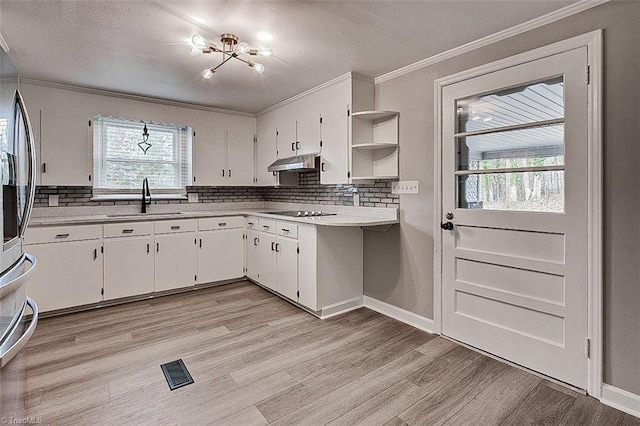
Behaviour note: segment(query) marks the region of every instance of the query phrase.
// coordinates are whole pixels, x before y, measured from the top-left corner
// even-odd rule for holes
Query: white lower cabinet
[[[155,291],[157,292],[196,285],[196,255],[195,232],[186,233],[159,235],[155,235]]]
[[[259,232],[258,259],[258,282],[268,288],[272,290],[276,291],[276,282],[277,278],[276,271],[276,256],[275,245],[277,241],[277,236],[266,232]]]
[[[154,292],[155,287],[154,258],[155,251],[153,249],[154,239],[152,235],[144,236],[120,237],[104,239],[104,299],[108,300],[150,293]]]
[[[276,291],[282,295],[294,301],[298,301],[298,241],[288,238],[278,237],[275,245],[276,257]]]
[[[103,257],[101,253],[102,244],[99,239],[85,241],[61,242],[51,242],[27,245],[26,250],[37,258],[37,267],[27,286],[27,294],[37,301],[40,310],[44,312],[99,302],[102,300],[103,278]],[[65,235],[66,231],[58,235]]]
[[[203,219],[198,221],[197,278],[198,284],[244,277],[244,254],[245,250],[244,237],[244,216]]]
[[[259,281],[258,259],[259,253],[258,254],[260,238],[259,232],[253,229],[247,229],[247,234],[245,250],[245,273],[247,277],[255,281]]]

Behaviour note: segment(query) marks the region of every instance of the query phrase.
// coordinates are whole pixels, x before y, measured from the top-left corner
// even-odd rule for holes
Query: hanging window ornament
[[[138,143],[138,145],[145,155],[146,155],[147,150],[153,145],[149,143],[148,144],[149,134],[147,127],[145,122],[142,134],[143,138],[142,142]]]

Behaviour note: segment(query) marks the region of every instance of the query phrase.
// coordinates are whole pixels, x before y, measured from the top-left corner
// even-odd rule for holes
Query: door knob
[[[454,226],[455,225],[451,222],[443,222],[442,224],[441,222],[441,228],[444,230],[448,230],[446,231],[453,230]]]

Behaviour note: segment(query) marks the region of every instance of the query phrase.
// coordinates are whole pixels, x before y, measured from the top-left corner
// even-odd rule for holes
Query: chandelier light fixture
[[[225,33],[220,36],[221,47],[219,47],[199,34],[194,34],[191,40],[192,44],[190,51],[190,55],[195,56],[203,54],[222,53],[222,61],[216,66],[204,69],[202,74],[205,79],[210,79],[220,67],[233,58],[245,63],[259,73],[263,73],[265,68],[263,64],[251,61],[240,56],[246,54],[253,56],[271,57],[273,54],[271,49],[261,49],[251,48],[247,42],[239,42],[238,38],[235,34]]]

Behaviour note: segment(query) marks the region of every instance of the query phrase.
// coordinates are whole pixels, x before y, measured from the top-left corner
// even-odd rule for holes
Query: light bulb
[[[198,56],[202,54],[203,52],[201,47],[193,46],[190,50],[190,55],[193,56]]]
[[[192,38],[192,42],[194,46],[205,47],[207,43],[206,39],[202,36],[199,34],[194,34]]]
[[[274,52],[270,49],[262,49],[257,51],[260,56],[267,57],[272,57],[273,53]]]
[[[240,42],[237,46],[235,50],[235,53],[239,55],[247,52],[250,48],[247,42]]]
[[[261,73],[263,73],[265,69],[264,65],[259,63],[255,63],[253,66],[256,72]]]
[[[202,76],[206,79],[211,79],[214,73],[214,72],[212,69],[208,68],[204,70],[203,69]]]

